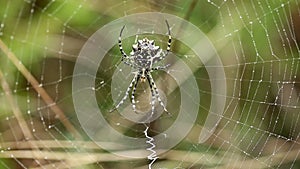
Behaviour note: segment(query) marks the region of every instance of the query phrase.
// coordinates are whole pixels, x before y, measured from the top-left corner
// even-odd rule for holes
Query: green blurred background
[[[198,84],[201,99],[197,123],[187,137],[173,149],[159,156],[159,160],[153,164],[153,168],[252,168],[289,168],[296,169],[300,168],[300,112],[299,58],[300,26],[300,0],[252,0],[248,1],[216,0],[107,0],[0,0],[0,81],[0,168],[124,168],[148,168],[149,161],[145,159],[131,159],[114,155],[100,148],[88,138],[77,120],[72,101],[72,74],[76,59],[83,45],[93,33],[111,21],[127,15],[144,12],[160,12],[172,14],[188,20],[206,34],[216,49],[223,63],[227,82],[226,106],[220,123],[210,139],[199,145],[198,136],[209,112],[211,93],[209,77],[203,65],[195,65],[193,61],[194,54],[189,47],[175,40],[171,51],[176,54],[188,65],[195,68],[193,72]],[[94,82],[102,88],[97,94],[100,109],[109,110],[112,105],[109,80],[115,69],[114,65],[120,62],[120,56],[117,45],[108,52],[99,71],[99,81]],[[150,124],[152,135],[162,132],[175,120],[180,101],[178,88],[168,96],[168,104],[175,117],[163,116],[158,120]],[[111,115],[105,114],[105,116],[119,132],[135,137],[143,137],[143,126],[132,123],[120,118],[120,114],[116,113]],[[125,50],[129,53],[130,47],[135,37],[124,39]],[[155,80],[162,76],[159,72],[154,74]],[[165,39],[157,43],[164,46]],[[116,125],[117,120],[121,122],[121,126]],[[170,78],[167,83],[175,83]],[[101,81],[109,81],[102,86]],[[167,39],[159,36],[155,38]]]

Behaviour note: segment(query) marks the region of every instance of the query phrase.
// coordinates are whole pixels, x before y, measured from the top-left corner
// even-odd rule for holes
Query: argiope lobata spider
[[[148,81],[150,89],[152,95],[152,99],[150,103],[151,105],[151,113],[154,114],[154,105],[157,98],[159,104],[163,107],[164,111],[168,112],[164,104],[161,99],[156,85],[153,78],[152,79],[151,72],[153,71],[166,69],[170,65],[152,67],[154,64],[161,61],[165,59],[168,54],[170,50],[171,44],[171,37],[169,24],[166,19],[166,23],[168,30],[168,37],[169,39],[167,45],[167,49],[165,53],[159,46],[155,46],[154,40],[149,40],[146,38],[141,39],[143,40],[139,40],[134,44],[132,46],[132,50],[129,56],[125,53],[122,47],[122,38],[121,40],[122,33],[125,27],[125,24],[121,29],[118,41],[120,51],[122,55],[121,61],[135,69],[135,75],[125,93],[125,95],[119,103],[115,106],[116,107],[109,112],[111,112],[118,108],[122,105],[127,98],[131,89],[132,89],[131,98],[133,111],[136,113],[135,96],[136,88],[139,80],[142,82]]]

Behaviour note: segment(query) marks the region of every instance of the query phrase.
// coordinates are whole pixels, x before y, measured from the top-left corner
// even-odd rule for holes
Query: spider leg
[[[153,86],[151,82],[150,77],[151,76],[147,75],[147,78],[151,92],[152,98],[151,103],[150,101],[151,107],[151,115],[155,114],[154,113],[155,103],[155,91],[153,90]]]
[[[169,52],[171,47],[171,43],[172,39],[171,35],[170,31],[171,33],[169,24],[167,20],[165,20],[166,24],[168,28],[168,38],[169,36],[168,42],[167,51],[165,55],[167,55]]]
[[[164,104],[161,99],[159,94],[158,89],[150,73],[148,73],[147,76],[148,79],[150,84],[152,85],[152,89],[155,93],[155,95],[159,103],[163,108],[166,113],[167,111],[167,114],[169,114]],[[150,87],[151,89],[151,86]]]
[[[125,25],[124,25],[121,30],[120,33],[118,40],[119,49],[122,55],[122,57],[121,61],[122,61],[126,64],[134,68],[135,67],[134,64],[133,65],[130,61],[130,59],[127,55],[123,49],[122,44],[122,37],[121,39],[123,31],[125,27]]]
[[[137,73],[135,80],[134,85],[131,96],[132,103],[132,107],[134,112],[137,113],[136,111],[135,98],[136,86],[137,88],[138,80],[140,79],[140,75],[138,74]]]
[[[128,96],[131,89],[132,89],[133,85],[134,85],[138,82],[136,81],[138,76],[138,75],[137,73],[131,82],[125,93],[125,95],[122,99],[115,107],[115,109],[114,107],[111,111],[110,109],[110,113],[119,108],[124,102]]]
[[[171,33],[169,25],[167,20],[165,20],[168,30],[168,37],[167,48],[166,52],[158,52],[157,56],[154,56],[160,59],[158,60],[161,60],[165,59],[165,58],[168,54],[170,52],[172,39],[171,35],[170,31]]]
[[[120,33],[118,40],[119,48],[120,51],[122,55],[122,61],[124,58],[128,58],[128,57],[124,51],[122,45],[122,41],[121,36],[122,38],[122,33],[125,27],[125,25],[124,25],[121,30]]]

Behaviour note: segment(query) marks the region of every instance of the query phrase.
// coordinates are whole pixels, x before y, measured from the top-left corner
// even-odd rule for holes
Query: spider
[[[166,69],[169,65],[159,66],[153,67],[154,64],[161,61],[165,59],[168,54],[170,50],[172,37],[171,38],[169,23],[165,20],[168,30],[168,37],[167,50],[164,52],[159,46],[155,46],[154,40],[150,40],[146,38],[139,40],[132,45],[132,50],[129,56],[125,53],[122,47],[122,33],[125,27],[125,24],[121,29],[120,34],[118,39],[119,49],[122,55],[122,61],[127,65],[132,67],[135,71],[134,73],[135,75],[125,93],[125,95],[119,103],[115,106],[116,107],[109,112],[111,112],[120,107],[128,97],[130,90],[132,90],[131,97],[132,107],[134,112],[136,113],[135,96],[136,88],[139,80],[143,83],[147,81],[149,85],[152,97],[151,103],[151,113],[154,114],[154,105],[157,99],[159,103],[163,108],[166,113],[169,114],[165,106],[160,97],[157,87],[151,74],[151,72],[158,70],[162,70]]]

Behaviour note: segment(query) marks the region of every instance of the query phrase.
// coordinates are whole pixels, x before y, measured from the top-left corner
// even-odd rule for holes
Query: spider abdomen
[[[133,44],[132,46],[132,50],[130,54],[130,56],[138,67],[151,68],[153,63],[155,63],[161,60],[162,60],[162,55],[163,55],[162,51],[159,46],[156,46],[154,40],[149,40],[146,38],[141,39],[143,40],[138,40],[137,43]]]
[[[137,51],[132,55],[130,56],[133,57],[134,62],[136,63],[138,67],[143,68],[148,68],[150,69],[154,63],[156,63],[161,60],[162,60],[162,51],[163,50],[159,49],[154,51],[149,50]]]

